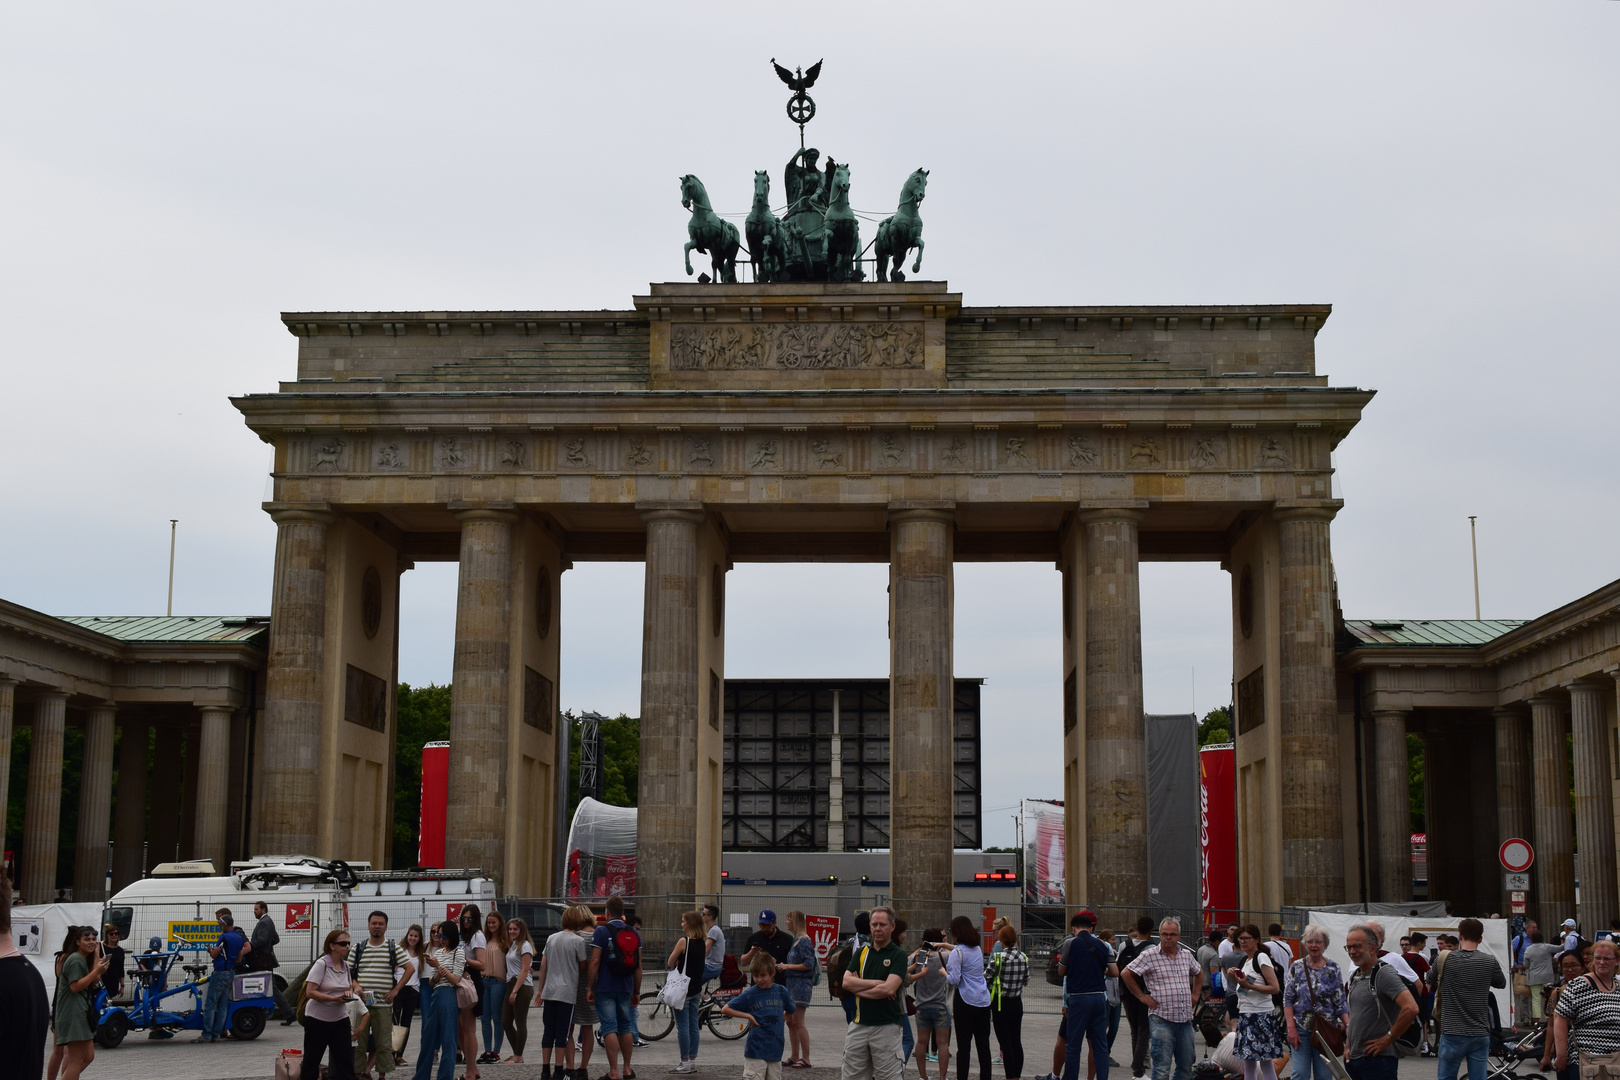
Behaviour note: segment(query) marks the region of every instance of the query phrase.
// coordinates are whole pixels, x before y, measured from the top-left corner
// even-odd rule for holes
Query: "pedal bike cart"
[[[131,1030],[144,1029],[170,1031],[203,1029],[207,984],[212,965],[204,945],[177,941],[165,952],[132,955],[137,966],[126,973],[134,985],[132,1001],[126,1005],[108,1005],[106,991],[98,991],[97,1001],[100,1017],[95,1042],[104,1049],[116,1048]],[[270,971],[235,974],[227,1019],[228,1030],[238,1039],[249,1040],[259,1037],[274,1006]],[[167,985],[170,971],[189,954],[199,954],[195,962],[178,964],[188,979],[172,988]]]

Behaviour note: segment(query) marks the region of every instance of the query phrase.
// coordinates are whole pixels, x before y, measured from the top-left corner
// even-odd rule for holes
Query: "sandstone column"
[[[1135,508],[1082,509],[1085,613],[1085,729],[1086,899],[1093,904],[1115,905],[1144,911],[1149,901],[1146,762],[1141,656],[1138,525],[1143,512]]]
[[[1563,701],[1555,696],[1531,697],[1533,757],[1533,808],[1535,860],[1533,867],[1535,890],[1531,898],[1542,923],[1551,927],[1564,918],[1574,917],[1575,902],[1567,734]]]
[[[109,858],[108,842],[112,797],[113,752],[116,704],[108,702],[89,708],[85,727],[77,831],[74,882],[75,901],[106,900],[106,874]]]
[[[204,706],[200,708],[201,718],[198,758],[194,843],[194,858],[210,860],[219,874],[227,874],[227,828],[231,723],[232,709],[224,706]]]
[[[641,697],[637,857],[637,892],[645,897],[696,893],[698,774],[700,591],[699,530],[705,518],[698,509],[663,508],[642,511],[647,526]],[[659,906],[659,923],[668,922]]]
[[[505,886],[504,837],[508,748],[512,551],[515,513],[475,508],[457,513],[461,526],[459,578],[453,674],[446,844],[446,860],[452,867],[478,867]]]
[[[147,724],[125,722],[119,750],[119,774],[116,795],[115,845],[113,887],[115,892],[139,878],[141,873],[142,845],[146,837],[146,805],[149,732]]]
[[[1610,686],[1596,681],[1581,680],[1569,683],[1573,745],[1576,848],[1580,855],[1581,865],[1578,919],[1589,935],[1607,926],[1616,913],[1617,885],[1612,783],[1610,773],[1606,699]]]
[[[1492,711],[1495,722],[1496,790],[1498,814],[1497,845],[1511,838],[1524,839],[1534,843],[1532,804],[1533,789],[1530,716],[1527,708],[1522,702],[1496,706]],[[1508,898],[1504,889],[1501,893],[1501,910],[1508,911]]]
[[[1407,710],[1374,710],[1376,761],[1377,861],[1379,880],[1379,899],[1385,902],[1405,902],[1412,900],[1411,828],[1407,742]]]
[[[1280,605],[1281,775],[1283,904],[1300,906],[1341,903],[1345,898],[1343,847],[1337,729],[1336,665],[1334,649],[1333,574],[1330,550],[1330,524],[1338,504],[1279,507],[1272,512],[1279,534]]]
[[[7,833],[7,808],[9,804],[9,785],[12,739],[14,720],[15,689],[18,684],[16,680],[0,677],[0,839]]]
[[[953,886],[954,677],[953,673],[954,513],[950,508],[899,508],[890,512],[890,623],[891,657],[890,821],[891,891],[911,925],[944,926],[950,922]]]
[[[323,714],[324,648],[326,608],[327,533],[333,518],[329,513],[311,509],[288,509],[273,513],[278,529],[269,640],[264,721],[258,749],[256,852],[284,854],[315,854]],[[163,852],[154,862],[172,858],[172,852]]]
[[[51,903],[55,896],[60,814],[61,781],[67,693],[60,691],[46,691],[36,701],[31,736],[23,838],[23,855],[20,871],[21,894],[25,904]]]

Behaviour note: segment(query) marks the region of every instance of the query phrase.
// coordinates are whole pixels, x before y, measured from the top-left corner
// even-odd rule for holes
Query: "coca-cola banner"
[[[1021,807],[1024,842],[1024,902],[1030,905],[1063,906],[1065,902],[1066,853],[1064,808],[1061,803],[1045,800],[1022,800]]]
[[[1238,905],[1235,803],[1235,748],[1233,744],[1218,744],[1204,747],[1199,752],[1200,806],[1201,904],[1205,926],[1223,925],[1236,917]]]

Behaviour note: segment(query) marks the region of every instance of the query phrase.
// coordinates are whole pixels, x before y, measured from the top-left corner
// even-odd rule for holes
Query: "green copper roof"
[[[1353,640],[1352,647],[1383,646],[1415,646],[1466,647],[1483,645],[1525,624],[1526,620],[1358,620],[1344,622],[1344,629]]]
[[[62,621],[124,641],[152,643],[167,642],[200,642],[245,643],[263,647],[262,637],[268,633],[269,618],[263,616],[61,616]]]

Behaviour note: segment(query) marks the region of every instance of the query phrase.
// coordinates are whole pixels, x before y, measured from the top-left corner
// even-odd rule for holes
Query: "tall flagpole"
[[[168,588],[167,615],[172,616],[175,557],[175,543],[177,523],[177,519],[171,519],[171,545]]]
[[[1469,515],[1470,526],[1472,555],[1473,563],[1473,577],[1475,612],[1476,621],[1481,619],[1477,549],[1476,515]]]

